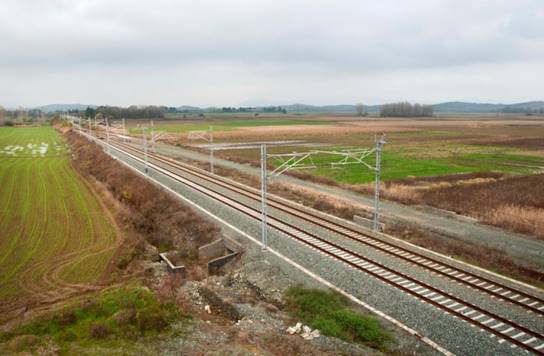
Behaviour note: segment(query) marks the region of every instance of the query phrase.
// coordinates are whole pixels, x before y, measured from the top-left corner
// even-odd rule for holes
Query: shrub
[[[334,311],[344,307],[347,303],[344,297],[337,293],[328,292],[323,290],[311,289],[305,289],[299,286],[288,289],[287,294],[287,301],[289,309],[294,313],[294,315],[308,322],[314,318],[317,315]]]
[[[335,312],[329,317],[335,321],[348,337],[347,340],[352,340],[362,342],[369,342],[378,346],[390,338],[387,334],[383,332],[380,325],[376,319],[359,314],[357,314],[345,309],[342,309]]]
[[[102,321],[92,323],[89,327],[89,334],[92,338],[99,339],[104,339],[108,337],[108,336],[112,334],[112,329]]]
[[[186,248],[189,252],[190,257],[195,257],[198,247],[219,238],[220,230],[216,225],[198,215],[189,207],[167,193],[130,170],[117,161],[108,156],[100,147],[80,137],[75,132],[67,132],[66,136],[71,144],[73,154],[78,158],[73,161],[74,167],[82,174],[92,177],[105,185],[115,198],[124,204],[129,211],[126,215],[127,220],[137,232],[141,233],[148,242],[159,248]],[[124,268],[129,263],[131,255],[120,259],[119,267]]]
[[[335,337],[341,339],[345,339],[345,335],[340,325],[334,320],[327,317],[317,317],[312,321],[312,326],[317,329],[324,335]]]
[[[165,329],[168,325],[167,320],[163,311],[158,308],[150,308],[138,312],[136,317],[137,323],[138,328],[142,334],[149,331],[160,331]]]
[[[0,333],[0,342],[9,341],[14,339],[21,335],[34,335],[44,339],[50,338],[58,342],[68,342],[93,339],[102,340],[112,337],[134,339],[150,332],[159,332],[166,329],[171,321],[186,318],[174,304],[161,304],[151,291],[134,285],[124,287],[107,291],[97,295],[91,300],[70,306],[56,315],[46,315],[28,324],[20,326],[9,333]]]

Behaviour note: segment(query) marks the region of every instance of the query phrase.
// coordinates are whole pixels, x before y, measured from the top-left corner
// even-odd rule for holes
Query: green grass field
[[[162,131],[174,133],[183,133],[191,131],[199,131],[208,130],[212,126],[214,131],[229,131],[244,127],[276,126],[297,125],[318,125],[326,123],[318,120],[313,120],[273,118],[257,118],[255,119],[238,119],[205,121],[201,123],[189,122],[191,123],[157,123],[154,127],[154,131]],[[138,133],[142,130],[136,127],[130,127],[129,133]]]
[[[499,149],[490,151],[488,146],[483,150],[462,152],[441,157],[427,157],[404,150],[393,149],[389,150],[385,149],[382,155],[382,172],[381,176],[384,181],[403,179],[410,177],[427,177],[463,173],[492,172],[517,173],[530,174],[538,167],[544,167],[544,157],[526,156],[503,152]],[[315,174],[327,177],[343,183],[356,184],[369,182],[374,179],[374,173],[363,165],[357,164],[332,168],[329,163],[339,161],[338,157],[327,155],[319,155],[314,157],[313,162],[319,167],[311,171]],[[366,162],[374,166],[375,159],[373,155]]]
[[[118,237],[94,195],[70,166],[70,152],[63,138],[51,127],[30,128],[0,128],[0,232],[0,306],[16,298],[22,299],[31,295],[47,294],[51,296],[79,288],[78,284],[94,283],[102,275],[118,244]]]

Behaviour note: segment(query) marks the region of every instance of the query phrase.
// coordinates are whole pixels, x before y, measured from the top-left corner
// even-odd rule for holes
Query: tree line
[[[380,110],[380,117],[428,117],[433,116],[433,109],[432,105],[424,105],[416,103],[412,104],[408,102],[400,102],[396,103],[392,103],[381,105]]]
[[[116,106],[100,106],[95,108],[91,107],[87,107],[84,113],[86,118],[93,118],[99,113],[107,117],[114,119],[119,119],[123,118],[130,119],[155,118],[160,118],[164,117],[165,113],[201,113],[206,112],[217,113],[221,112],[226,113],[263,112],[270,113],[276,112],[286,114],[287,110],[279,106],[274,106],[258,108],[250,107],[233,107],[209,108],[205,110],[187,109],[178,109],[174,107],[158,106],[133,106],[135,105],[124,108]],[[76,110],[71,110],[70,113],[78,114],[80,112]]]
[[[153,106],[134,106],[134,105],[126,108],[114,106],[100,106],[96,108],[87,107],[85,111],[85,117],[94,118],[97,114],[101,113],[108,118],[117,119],[127,118],[128,119],[156,118],[160,118],[164,117],[165,107]]]
[[[534,109],[529,108],[525,107],[511,106],[512,107],[506,106],[508,107],[504,107],[501,111],[503,113],[523,113],[528,116],[535,115],[540,115],[544,114],[544,108]]]

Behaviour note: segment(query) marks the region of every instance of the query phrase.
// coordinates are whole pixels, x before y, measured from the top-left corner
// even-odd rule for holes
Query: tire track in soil
[[[43,207],[42,219],[44,228],[43,231],[47,226],[47,189],[44,183],[43,177],[42,166],[44,162],[41,160],[37,166],[37,171],[41,188],[41,193],[38,189],[35,196],[41,195],[42,200],[35,201],[29,198],[31,187],[31,178],[33,175],[27,173],[27,185],[28,189],[25,199],[25,205],[28,206],[35,207],[29,212],[25,210],[24,216],[29,213],[36,211],[36,215],[40,212],[39,207],[41,202]],[[20,231],[16,238],[12,240],[8,251],[0,261],[0,265],[11,255],[16,248],[20,239],[25,237],[28,238],[28,245],[31,246],[36,239],[41,239],[36,235],[36,231],[41,227],[37,218],[32,225],[28,234],[24,233],[27,229],[26,225],[22,224]],[[24,254],[15,265],[11,268],[9,273],[5,274],[0,288],[3,284],[10,282],[12,278],[25,264],[34,254],[37,244],[34,244],[34,246],[30,251],[33,253]],[[19,246],[18,249],[28,249],[24,240],[23,242],[23,246]],[[29,164],[27,170],[30,170],[31,166]]]
[[[87,258],[117,249],[122,244],[123,238],[123,234],[115,220],[109,209],[98,195],[97,200],[103,212],[106,216],[110,224],[114,229],[113,238],[107,241],[100,240],[99,232],[96,230],[91,218],[90,214],[86,214],[87,221],[92,232],[90,235],[93,242],[91,245],[83,249],[60,255],[52,260],[44,260],[34,265],[37,268],[48,265],[48,267],[42,274],[41,279],[49,288],[40,287],[33,281],[31,269],[26,270],[23,274],[19,284],[26,292],[33,295],[33,302],[40,304],[47,303],[52,303],[86,292],[99,290],[104,287],[104,283],[74,283],[66,282],[60,275],[66,266],[72,264],[76,264]],[[76,173],[89,191],[94,192],[91,185],[82,177]],[[21,302],[9,305],[12,309],[17,304],[22,306],[27,303]],[[80,198],[82,198],[80,191],[76,189]],[[63,202],[65,210],[67,205]]]

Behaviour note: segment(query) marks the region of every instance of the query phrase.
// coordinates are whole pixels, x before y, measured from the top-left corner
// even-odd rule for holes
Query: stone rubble
[[[287,332],[291,335],[300,333],[300,336],[305,340],[311,340],[320,336],[320,333],[318,329],[312,330],[310,327],[299,322],[297,322],[297,324],[293,326],[287,328]]]

